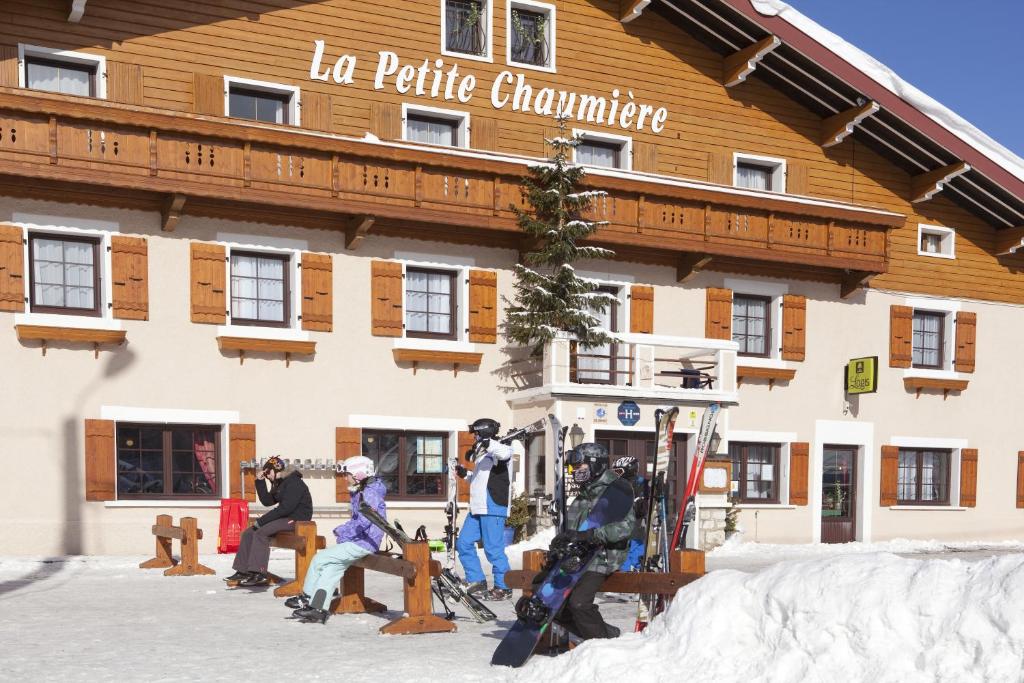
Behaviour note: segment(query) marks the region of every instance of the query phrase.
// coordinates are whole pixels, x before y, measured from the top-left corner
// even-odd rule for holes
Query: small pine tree
[[[586,170],[571,162],[572,150],[581,143],[579,136],[567,137],[565,116],[558,116],[558,137],[547,140],[553,149],[553,155],[546,163],[530,166],[530,175],[522,181],[522,190],[530,209],[525,211],[514,206],[520,228],[536,240],[539,249],[526,254],[527,265],[517,264],[515,268],[515,299],[508,303],[505,325],[506,335],[511,342],[524,346],[532,345],[535,354],[560,332],[571,334],[585,350],[614,341],[594,314],[604,311],[615,299],[612,295],[598,291],[598,282],[577,276],[572,264],[581,259],[610,258],[615,253],[603,248],[578,245],[580,241],[593,234],[606,221],[587,221],[582,216],[596,199],[607,195],[602,191],[577,191]]]

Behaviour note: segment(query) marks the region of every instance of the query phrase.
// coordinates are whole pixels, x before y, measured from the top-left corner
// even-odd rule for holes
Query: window
[[[374,461],[377,475],[386,485],[389,495],[399,498],[433,499],[442,500],[447,492],[445,465],[447,461],[448,435],[443,433],[425,433],[363,430],[362,439],[362,453]]]
[[[288,326],[290,322],[289,291],[289,274],[290,259],[286,256],[236,251],[231,251],[231,324],[271,326]]]
[[[105,81],[105,58],[99,55],[21,44],[18,46],[20,68],[18,74],[18,80],[21,87],[69,95],[104,98],[106,94]]]
[[[935,369],[943,369],[945,365],[944,358],[944,343],[946,320],[946,313],[915,310],[913,316],[912,363],[914,368]]]
[[[454,272],[409,267],[406,271],[406,335],[410,337],[427,337],[443,339],[457,339],[456,314],[456,277]]]
[[[554,50],[555,28],[555,7],[544,3],[521,0],[513,0],[508,3],[507,24],[509,33],[507,43],[507,60],[510,65],[521,66],[554,72],[555,67]]]
[[[488,39],[490,24],[490,11],[487,0],[444,0],[442,13],[443,39],[442,52],[446,54],[463,55],[490,59]]]
[[[919,238],[918,255],[950,259],[955,258],[955,233],[954,229],[938,226],[931,226],[920,224],[919,229]]]
[[[627,137],[604,134],[598,134],[575,130],[574,134],[582,138],[574,151],[576,164],[629,170],[631,166],[631,156],[632,140]]]
[[[31,277],[30,300],[32,312],[69,314],[100,316],[101,311],[99,239],[93,238],[63,235],[29,234],[30,273]]]
[[[218,498],[220,494],[220,427],[203,425],[119,424],[116,431],[117,453],[117,494],[119,499],[172,497],[177,498]]]
[[[774,444],[731,442],[729,446],[729,452],[732,462],[732,478],[736,485],[736,500],[741,503],[779,503],[779,477],[780,445]]]
[[[299,88],[292,86],[225,76],[225,86],[227,94],[226,108],[227,116],[263,122],[287,125],[299,125]]]
[[[411,142],[454,147],[468,147],[468,128],[469,114],[440,109],[424,108],[415,108],[403,103],[403,113],[404,139]]]
[[[619,345],[614,343],[595,346],[585,349],[572,342],[571,346],[572,352],[571,381],[581,383],[606,384],[626,384],[630,376],[628,353],[625,357],[618,357]],[[618,287],[605,285],[598,287],[597,292],[609,295],[610,299],[601,312],[593,308],[590,312],[598,321],[597,326],[613,334],[619,331],[618,323],[621,293]]]
[[[935,449],[899,449],[898,490],[897,500],[899,504],[945,505],[949,503],[949,492],[951,451]]]
[[[739,344],[739,355],[767,357],[771,355],[771,301],[770,297],[735,294],[733,298],[732,339]]]
[[[751,155],[734,154],[734,186],[749,189],[774,192],[785,192],[785,184],[786,164],[785,160]]]

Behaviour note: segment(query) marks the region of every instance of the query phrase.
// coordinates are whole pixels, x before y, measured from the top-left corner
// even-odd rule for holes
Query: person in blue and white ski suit
[[[457,463],[455,474],[470,481],[470,513],[464,522],[456,543],[456,547],[468,584],[466,591],[475,597],[487,600],[506,600],[511,598],[512,592],[505,584],[504,577],[509,568],[504,541],[506,521],[509,514],[511,498],[511,482],[510,469],[513,447],[496,440],[501,425],[493,419],[482,418],[473,422],[470,428],[476,439],[476,444],[466,456],[476,454],[475,467],[471,472]],[[492,567],[494,586],[489,592],[475,544],[482,539],[485,554]]]

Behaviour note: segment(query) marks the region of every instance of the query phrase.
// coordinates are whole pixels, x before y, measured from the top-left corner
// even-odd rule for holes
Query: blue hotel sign
[[[620,423],[625,426],[633,426],[638,423],[641,413],[640,408],[636,402],[632,401],[625,401],[619,404],[617,412],[617,416]]]

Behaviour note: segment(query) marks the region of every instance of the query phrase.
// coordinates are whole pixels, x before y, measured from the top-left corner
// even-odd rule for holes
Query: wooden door
[[[857,483],[857,448],[849,446],[832,446],[826,445],[823,450],[821,529],[821,543],[842,543],[854,541],[856,537]]]
[[[649,481],[655,462],[656,440],[655,432],[611,432],[599,431],[595,441],[608,449],[611,465],[617,458],[629,455],[637,459],[640,473]],[[674,522],[676,512],[680,504],[679,498],[685,488],[688,464],[687,459],[686,434],[676,434],[673,440],[673,452],[666,478],[669,488],[667,498],[669,520]]]

